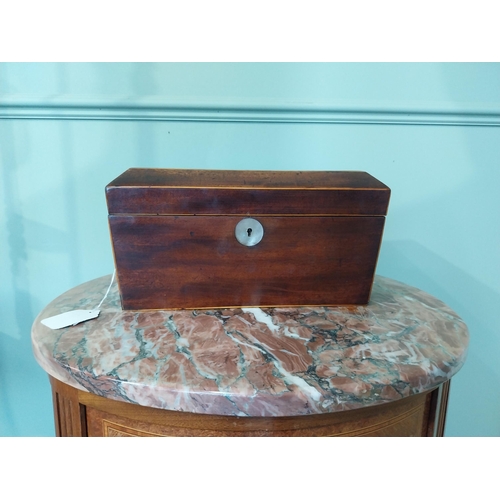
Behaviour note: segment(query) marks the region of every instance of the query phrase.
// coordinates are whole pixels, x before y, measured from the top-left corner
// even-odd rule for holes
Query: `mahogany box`
[[[369,300],[390,194],[389,188],[366,172],[348,171],[235,171],[132,168],[126,171],[106,187],[110,230],[120,293],[123,309],[174,309],[366,304]]]

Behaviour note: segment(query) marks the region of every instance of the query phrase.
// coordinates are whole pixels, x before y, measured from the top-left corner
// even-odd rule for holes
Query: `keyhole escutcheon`
[[[247,218],[239,221],[235,228],[235,237],[239,243],[245,246],[254,246],[258,244],[262,239],[264,234],[264,229],[262,225],[258,220],[251,218]]]

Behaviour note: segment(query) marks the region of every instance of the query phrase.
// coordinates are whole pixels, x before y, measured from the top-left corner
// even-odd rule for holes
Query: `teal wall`
[[[46,375],[33,359],[29,332],[35,316],[51,299],[80,283],[111,272],[113,267],[103,186],[131,166],[230,169],[328,169],[368,171],[393,189],[377,273],[417,286],[445,301],[467,322],[472,337],[466,366],[453,378],[446,431],[447,436],[500,436],[500,338],[496,321],[500,297],[500,64],[26,64],[0,63],[0,436],[50,436],[54,434],[50,389]]]

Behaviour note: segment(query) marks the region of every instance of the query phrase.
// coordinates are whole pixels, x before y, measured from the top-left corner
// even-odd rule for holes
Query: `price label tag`
[[[41,323],[48,327],[52,329],[59,329],[75,325],[82,322],[93,319],[99,316],[101,310],[97,309],[91,310],[76,310],[70,311],[54,316],[41,320]]]

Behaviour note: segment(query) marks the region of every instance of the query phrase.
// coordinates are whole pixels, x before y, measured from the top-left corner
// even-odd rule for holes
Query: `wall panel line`
[[[458,109],[410,107],[406,108],[348,108],[312,105],[287,105],[210,103],[190,104],[160,102],[146,103],[138,101],[125,103],[57,100],[53,101],[5,100],[0,101],[0,119],[61,120],[106,120],[151,121],[220,122],[293,123],[423,125],[458,126],[500,126],[500,109]]]

